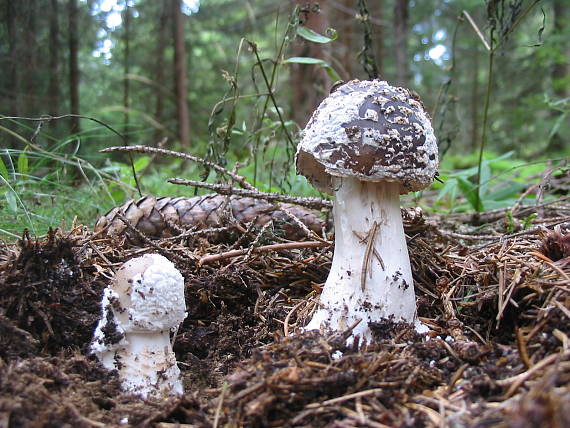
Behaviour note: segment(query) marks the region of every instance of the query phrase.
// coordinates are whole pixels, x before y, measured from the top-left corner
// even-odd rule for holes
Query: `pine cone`
[[[309,229],[320,234],[325,223],[315,212],[297,205],[287,204],[275,205],[262,200],[248,197],[226,196],[215,194],[210,194],[205,196],[187,197],[166,197],[156,198],[152,196],[146,196],[137,200],[131,200],[120,206],[114,208],[98,220],[93,231],[99,232],[105,229],[107,236],[118,236],[125,233],[131,242],[139,242],[137,235],[131,231],[119,216],[119,212],[137,229],[148,237],[157,238],[163,238],[173,236],[179,233],[180,229],[220,227],[230,225],[233,218],[240,223],[248,223],[254,221],[256,226],[261,227],[272,219],[276,226],[282,230],[286,239],[297,240],[306,235],[303,231],[283,210],[284,208],[300,220]]]

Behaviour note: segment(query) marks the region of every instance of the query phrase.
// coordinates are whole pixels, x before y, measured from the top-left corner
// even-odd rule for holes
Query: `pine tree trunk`
[[[156,86],[155,95],[156,99],[155,110],[155,119],[158,123],[163,124],[164,96],[163,83],[165,80],[164,68],[165,70],[165,57],[164,53],[166,48],[166,35],[168,15],[168,8],[166,4],[163,3],[159,4],[160,10],[159,24],[158,33],[156,39],[158,41],[156,49],[156,65],[155,78]],[[160,129],[156,129],[155,134],[155,140],[160,140],[162,133]]]
[[[385,8],[384,0],[376,0],[368,3],[369,11],[371,17],[373,37],[374,54],[379,75],[379,78],[383,80],[387,80],[384,74],[384,64],[385,48],[384,33],[385,19],[384,6]]]
[[[48,101],[49,113],[52,115],[59,115],[60,87],[60,69],[59,65],[60,55],[60,49],[59,34],[60,30],[59,25],[59,15],[58,0],[50,0],[49,21],[49,72],[48,95]],[[55,126],[55,122],[51,123]]]
[[[129,97],[130,83],[129,79],[130,53],[130,10],[128,1],[125,2],[124,17],[124,25],[123,27],[124,31],[123,35],[124,51],[124,68],[123,91],[123,104],[124,108],[123,131],[125,142],[128,146],[129,138],[129,110],[130,106]]]
[[[408,55],[409,21],[409,0],[395,0],[394,15],[395,54],[396,66],[396,83],[403,86],[408,86],[410,78]]]
[[[293,116],[295,121],[299,126],[304,127],[315,109],[323,98],[328,94],[329,90],[333,83],[323,68],[310,65],[298,64],[294,64],[292,68],[293,108]],[[305,18],[304,25],[308,28],[323,34],[328,26],[327,12],[326,3],[315,1],[297,0],[298,6],[312,9],[318,3],[321,8],[320,13],[313,12],[302,14],[301,18]],[[329,54],[327,45],[309,42],[298,37],[294,51],[294,56],[305,57],[311,57],[321,59],[328,61]]]
[[[9,94],[10,102],[10,115],[19,115],[20,113],[19,99],[18,95],[20,91],[20,81],[18,71],[19,66],[18,45],[18,40],[16,31],[17,19],[17,9],[14,1],[6,1],[5,12],[8,44],[10,63],[8,71],[9,75],[9,86],[10,90]]]
[[[551,72],[552,86],[555,96],[560,99],[570,97],[570,89],[567,84],[564,84],[565,77],[570,73],[570,67],[568,60],[570,53],[570,44],[567,38],[563,39],[564,31],[570,17],[568,6],[566,0],[553,0],[554,26],[554,34],[560,38],[560,57],[566,60],[558,60],[552,67]],[[547,151],[558,152],[564,150],[568,143],[557,131],[551,138],[547,147]],[[559,117],[560,112],[552,110],[551,115],[555,120]]]
[[[175,60],[175,82],[177,105],[178,133],[181,145],[185,148],[189,147],[190,133],[189,113],[187,99],[187,76],[186,53],[184,27],[184,16],[181,9],[181,0],[172,0],[172,9],[174,24],[174,34]]]
[[[70,104],[70,110],[72,114],[80,114],[79,95],[79,80],[78,49],[78,0],[69,0],[68,6],[69,18],[69,82]],[[79,118],[71,118],[71,133],[76,133],[80,131]]]
[[[565,98],[570,96],[570,86],[561,84],[560,80],[562,79],[570,73],[570,65],[568,61],[570,57],[570,44],[567,38],[564,41],[560,40],[562,53],[561,58],[565,58],[565,60],[560,60],[553,66],[552,70],[553,88],[556,95],[561,98]],[[565,0],[553,0],[554,22],[554,32],[562,38],[562,36],[570,18],[569,7]]]
[[[38,80],[37,75],[37,61],[36,22],[36,13],[37,5],[36,0],[28,0],[23,6],[25,19],[23,25],[24,30],[23,33],[23,39],[24,47],[22,53],[22,60],[20,70],[24,76],[23,85],[23,94],[25,98],[24,113],[31,116],[39,114],[36,103],[38,92],[36,84]]]
[[[331,21],[334,22],[334,27],[340,36],[334,43],[334,48],[332,54],[336,60],[332,64],[343,80],[347,81],[355,77],[355,66],[357,63],[357,58],[358,48],[355,43],[355,37],[360,39],[360,33],[353,31],[357,23],[355,19],[356,11],[353,6],[353,0],[341,0],[333,4],[333,10],[331,10]]]

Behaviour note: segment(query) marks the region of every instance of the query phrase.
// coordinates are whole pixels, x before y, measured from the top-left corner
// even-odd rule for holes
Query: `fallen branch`
[[[275,193],[262,192],[254,188],[244,189],[235,188],[224,184],[215,184],[192,180],[177,178],[172,178],[167,181],[174,184],[191,186],[208,189],[224,195],[234,195],[259,199],[263,199],[269,201],[277,201],[294,204],[314,209],[332,208],[332,202],[330,201],[315,197],[297,197]]]
[[[297,249],[326,247],[332,245],[332,243],[317,241],[308,241],[306,242],[293,242],[267,245],[263,246],[244,249],[234,250],[229,251],[217,254],[208,255],[203,257],[198,260],[198,265],[201,265],[224,259],[231,258],[246,254],[250,251],[254,253],[270,251],[288,250]]]
[[[114,152],[127,152],[150,153],[162,154],[189,160],[199,163],[205,166],[230,177],[234,181],[241,185],[244,189],[256,190],[254,186],[247,182],[245,178],[213,162],[208,161],[202,158],[188,154],[165,149],[139,145],[135,145],[133,146],[117,146],[99,150],[103,153]]]

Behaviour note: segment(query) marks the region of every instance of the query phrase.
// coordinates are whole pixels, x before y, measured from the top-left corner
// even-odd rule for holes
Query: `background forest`
[[[441,211],[488,210],[518,203],[534,203],[534,195],[524,193],[534,179],[537,183],[547,174],[568,175],[567,159],[570,155],[568,118],[570,93],[570,11],[565,0],[343,0],[301,1],[247,0],[0,0],[0,237],[14,240],[25,226],[38,234],[75,217],[89,226],[108,209],[137,195],[133,169],[137,172],[142,192],[163,195],[193,194],[195,190],[165,183],[168,176],[217,180],[196,164],[151,156],[133,156],[133,166],[126,155],[98,153],[101,148],[126,144],[141,144],[191,153],[238,171],[261,190],[305,194],[318,194],[291,167],[299,132],[335,81],[378,76],[392,83],[408,87],[420,94],[433,119],[442,158],[441,183],[435,183],[428,208]]]

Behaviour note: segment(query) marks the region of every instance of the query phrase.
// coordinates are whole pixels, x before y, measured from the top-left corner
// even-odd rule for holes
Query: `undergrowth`
[[[166,183],[168,178],[177,177],[214,182],[218,179],[212,172],[187,161],[142,155],[107,157],[95,151],[110,137],[127,143],[125,136],[101,120],[84,116],[93,126],[79,134],[56,140],[41,128],[43,123],[76,116],[67,115],[55,118],[20,118],[0,117],[0,133],[6,134],[19,148],[0,150],[0,239],[16,240],[26,228],[36,235],[45,234],[49,228],[61,226],[68,228],[74,222],[90,226],[109,209],[141,194],[160,196],[192,196],[205,191]],[[223,76],[228,88],[221,100],[213,106],[208,125],[210,135],[193,143],[193,155],[202,156],[240,174],[261,191],[286,193],[303,196],[322,196],[305,179],[295,175],[294,154],[300,131],[279,102],[279,91],[290,64],[301,64],[323,67],[334,80],[339,74],[321,58],[287,57],[288,48],[296,36],[313,43],[333,43],[338,36],[332,28],[325,36],[303,27],[300,15],[304,11],[296,8],[279,36],[277,25],[275,53],[267,58],[253,41],[242,39],[237,50],[233,73],[224,71]],[[485,132],[483,134],[479,151],[468,156],[455,156],[444,148],[439,179],[429,190],[413,195],[408,199],[432,212],[441,213],[490,210],[538,203],[536,187],[549,175],[566,167],[566,163],[539,159],[530,162],[516,158],[513,152],[500,155],[485,149]],[[152,140],[156,129],[131,129],[130,144]],[[240,70],[247,54],[252,62],[249,74]],[[503,33],[496,45],[489,48],[490,57],[507,36]],[[17,132],[6,126],[7,122],[16,126]],[[489,39],[495,35],[491,29]],[[489,69],[489,82],[493,76]]]

